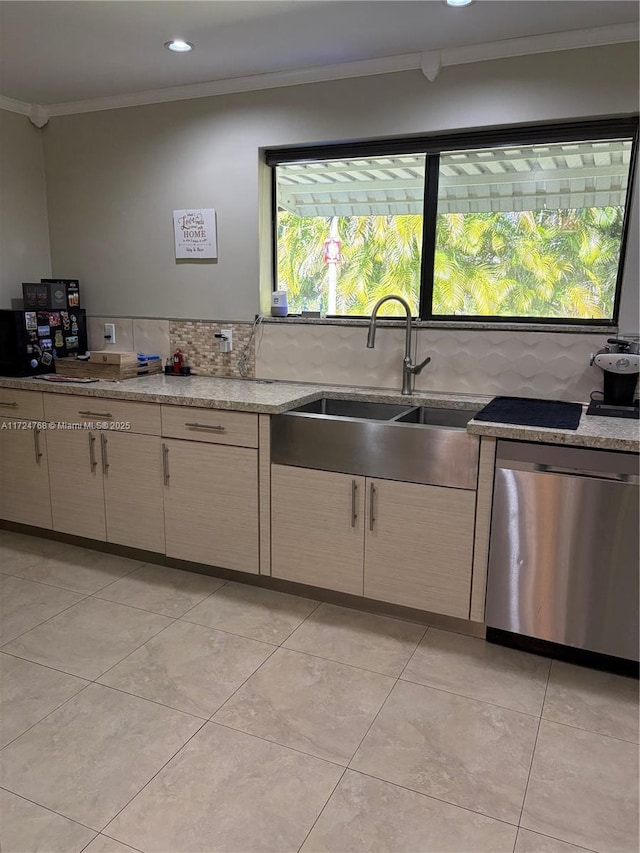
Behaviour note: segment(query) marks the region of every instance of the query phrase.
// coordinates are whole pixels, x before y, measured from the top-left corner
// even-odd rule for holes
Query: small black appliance
[[[35,311],[13,310],[0,310],[0,376],[26,376],[55,372],[55,362],[59,358],[85,353],[87,348],[86,315],[84,308],[70,308],[66,310],[39,310]]]
[[[588,415],[611,417],[639,418],[640,411],[635,396],[640,366],[639,342],[622,338],[612,338],[607,341],[606,346],[591,356],[591,365],[595,364],[603,370],[604,380],[602,400],[592,400],[587,411]]]

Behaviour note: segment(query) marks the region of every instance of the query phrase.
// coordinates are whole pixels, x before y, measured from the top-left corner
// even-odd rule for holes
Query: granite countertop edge
[[[477,411],[490,401],[494,395],[481,395],[419,391],[408,397],[393,389],[355,387],[266,380],[248,380],[207,376],[167,377],[162,374],[125,381],[116,383],[103,381],[90,384],[50,384],[36,378],[0,378],[0,388],[35,391],[129,401],[155,403],[276,415],[326,396],[333,399],[358,399],[369,402],[405,403],[409,406],[429,405],[433,407]],[[471,420],[467,428],[469,434],[515,440],[576,446],[640,453],[640,424],[635,420],[586,416],[584,409],[578,430],[564,430],[513,425]]]

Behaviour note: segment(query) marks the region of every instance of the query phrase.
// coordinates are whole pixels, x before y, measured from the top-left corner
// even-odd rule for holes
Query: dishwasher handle
[[[590,479],[625,483],[638,484],[640,480],[639,475],[622,472],[607,472],[554,465],[543,463],[536,463],[511,460],[497,460],[495,468],[535,473],[539,473],[586,478]]]

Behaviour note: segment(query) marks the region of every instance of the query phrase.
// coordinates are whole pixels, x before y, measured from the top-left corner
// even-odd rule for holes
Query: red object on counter
[[[179,348],[173,355],[173,373],[180,373],[182,367],[184,363],[184,358],[183,354]]]

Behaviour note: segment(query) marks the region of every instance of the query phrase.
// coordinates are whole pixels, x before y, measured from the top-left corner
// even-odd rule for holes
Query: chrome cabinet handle
[[[358,486],[356,480],[352,480],[351,501],[351,524],[352,528],[355,528],[358,516],[357,511],[357,496]]]
[[[169,455],[169,449],[167,445],[163,443],[162,446],[162,455],[163,477],[164,485],[168,487],[170,478],[168,457]]]
[[[89,432],[89,447],[90,465],[90,469],[93,474],[97,466],[97,462],[95,454],[95,437],[92,432]]]
[[[103,470],[103,474],[107,475],[109,466],[107,448],[107,439],[105,434],[101,433],[100,437],[101,441],[102,465]]]
[[[209,430],[217,432],[226,432],[226,427],[220,425],[216,425],[202,424],[195,422],[185,422],[185,427],[192,429],[196,429]]]
[[[0,402],[0,406],[7,407],[17,408],[19,403],[15,402]]]
[[[373,532],[376,519],[375,517],[374,502],[376,491],[375,485],[371,482],[370,489],[369,514],[369,530]]]
[[[35,455],[36,463],[40,466],[40,461],[43,455],[40,448],[40,440],[39,440],[41,429],[36,427],[33,432],[34,436]]]
[[[103,419],[113,419],[113,415],[110,413],[99,413],[86,410],[84,411],[79,411],[78,414],[85,416],[90,416]]]

